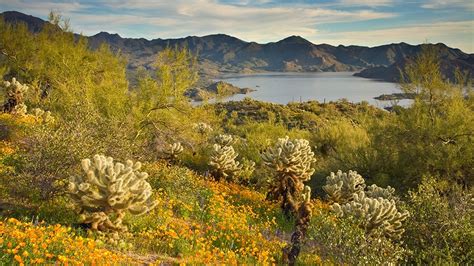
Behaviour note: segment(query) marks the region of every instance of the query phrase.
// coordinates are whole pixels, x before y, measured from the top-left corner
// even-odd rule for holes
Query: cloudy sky
[[[442,42],[450,46],[459,48],[467,52],[474,53],[474,0],[292,0],[193,0],[112,0],[108,1],[102,0],[0,0],[0,11],[15,10],[45,19],[51,10],[59,12],[65,17],[69,18],[75,32],[92,35],[102,31],[119,34],[123,37],[143,37],[148,39],[161,38],[176,38],[192,35],[200,36],[217,33],[225,33],[247,41],[255,41],[261,43],[277,41],[291,35],[299,35],[317,44],[324,43],[332,44],[376,46],[389,43],[406,42],[412,44],[427,42],[435,43]]]

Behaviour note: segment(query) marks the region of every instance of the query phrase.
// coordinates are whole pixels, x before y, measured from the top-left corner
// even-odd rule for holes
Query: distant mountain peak
[[[91,36],[95,38],[107,40],[108,42],[112,42],[122,40],[122,38],[119,34],[115,33],[110,33],[102,31],[93,36]]]
[[[121,37],[120,35],[116,33],[111,33],[102,31],[94,35],[96,37],[118,37],[122,38]]]
[[[234,39],[236,38],[232,36],[227,34],[219,33],[215,33],[217,34],[211,34],[203,36],[204,37],[213,37],[226,38],[230,38]]]
[[[226,40],[224,39],[236,40],[243,41],[233,36],[226,34],[220,33],[216,33],[218,34],[211,34],[203,36],[201,37],[204,38],[212,38],[221,39]]]
[[[307,40],[300,36],[295,35],[291,35],[293,36],[290,36],[277,42],[278,43],[291,43],[308,44],[312,44],[311,42]]]
[[[6,11],[1,13],[0,14],[0,15],[5,21],[9,23],[14,24],[21,22],[26,24],[29,30],[33,32],[40,32],[43,27],[45,23],[50,23],[40,18],[39,18],[16,11]]]

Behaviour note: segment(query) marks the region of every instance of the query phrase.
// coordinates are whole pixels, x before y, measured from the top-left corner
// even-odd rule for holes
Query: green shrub
[[[367,119],[365,123],[370,140],[370,146],[364,150],[364,156],[359,160],[357,169],[372,182],[391,186],[400,191],[405,191],[416,188],[421,181],[421,176],[435,176],[453,183],[460,183],[466,186],[472,186],[474,179],[474,137],[472,130],[474,126],[474,99],[472,91],[472,85],[457,85],[443,80],[440,70],[440,64],[437,51],[424,51],[404,69],[405,77],[402,88],[405,92],[417,93],[413,103],[409,108],[398,108],[396,113],[391,114],[380,120]]]
[[[401,245],[390,240],[384,237],[373,237],[366,235],[366,231],[359,227],[358,221],[351,218],[336,218],[329,212],[323,210],[320,214],[314,215],[308,233],[308,243],[306,244],[305,253],[318,254],[323,264],[351,265],[355,264],[376,265],[395,264],[404,260],[406,252]]]
[[[90,156],[94,153],[106,152],[120,158],[132,157],[140,146],[130,140],[126,130],[120,130],[117,124],[107,120],[95,121],[86,119],[78,120],[73,122],[59,121],[53,124],[39,124],[35,122],[27,127],[21,126],[18,122],[4,124],[14,134],[8,139],[18,146],[17,152],[5,158],[2,163],[10,170],[0,181],[5,188],[5,192],[8,196],[8,201],[13,204],[26,205],[30,210],[37,213],[38,209],[48,209],[43,206],[51,205],[62,197],[67,190],[67,180],[69,176],[75,176],[80,174],[80,168],[77,163],[82,158]]]
[[[23,23],[12,25],[0,20],[0,43],[2,43],[2,56],[0,60],[1,64],[8,67],[6,77],[15,77],[31,85],[29,97],[25,103],[29,106],[38,106],[50,110],[56,115],[73,119],[75,114],[87,115],[96,114],[106,117],[122,117],[127,113],[125,109],[128,98],[128,82],[125,75],[125,68],[126,64],[124,58],[110,51],[108,47],[104,45],[95,50],[90,50],[86,38],[76,36],[72,33],[59,27],[59,21],[53,21],[53,24],[46,23],[40,33],[32,34]]]
[[[408,258],[409,263],[424,264],[438,263],[445,264],[453,264],[470,265],[474,263],[474,230],[473,226],[474,216],[474,193],[473,189],[465,190],[458,186],[454,186],[445,181],[440,181],[433,178],[427,178],[419,185],[418,189],[410,192],[406,204],[406,208],[410,211],[411,215],[407,220],[405,224],[406,231],[403,238],[406,248],[410,250],[410,254]]]

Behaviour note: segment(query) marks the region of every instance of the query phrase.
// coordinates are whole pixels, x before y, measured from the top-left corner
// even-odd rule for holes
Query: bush
[[[27,215],[38,215],[54,222],[70,221],[70,217],[60,217],[56,215],[49,217],[50,213],[61,213],[57,211],[50,211],[56,209],[71,210],[71,206],[63,197],[67,189],[67,179],[71,176],[76,176],[81,173],[78,161],[95,153],[106,153],[111,154],[118,158],[136,158],[132,156],[140,146],[130,140],[127,135],[128,131],[118,129],[119,125],[105,119],[100,121],[86,120],[77,120],[73,122],[60,121],[52,125],[38,123],[37,119],[29,115],[19,118],[6,114],[2,114],[0,122],[5,125],[7,133],[6,139],[12,148],[10,153],[2,155],[1,163],[5,171],[1,171],[0,187],[3,187],[4,201],[15,206],[23,206],[22,214]]]
[[[427,178],[420,185],[418,189],[410,192],[407,200],[406,207],[411,213],[405,224],[405,232],[403,239],[406,247],[411,251],[407,261],[411,264],[429,264],[434,263],[472,265],[474,262],[474,232],[473,228],[474,210],[474,192],[472,188],[469,190],[464,190],[457,186],[450,185],[445,181],[441,181],[431,178]]]
[[[366,157],[359,161],[359,167],[367,165],[366,170],[360,172],[373,181],[390,185],[400,191],[406,191],[416,188],[421,181],[421,176],[434,176],[448,181],[453,184],[457,183],[466,186],[472,186],[474,182],[474,138],[472,130],[474,126],[474,99],[472,91],[472,85],[457,85],[443,80],[440,71],[440,66],[436,51],[425,51],[406,67],[406,79],[402,86],[404,92],[417,93],[413,103],[409,108],[398,108],[396,113],[389,115],[387,119],[379,120],[368,119],[366,125],[370,138],[371,147],[365,150]]]
[[[308,244],[307,242],[305,253],[317,254],[323,263],[341,265],[346,264],[350,265],[355,264],[375,265],[392,264],[403,261],[406,252],[400,244],[395,243],[384,237],[373,237],[366,235],[365,230],[360,228],[357,221],[350,218],[344,218],[338,219],[326,210],[322,210],[320,214],[314,215],[308,233]]]

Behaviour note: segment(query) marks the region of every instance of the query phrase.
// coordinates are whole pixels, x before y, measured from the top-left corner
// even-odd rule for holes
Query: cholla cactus
[[[214,144],[209,164],[213,169],[212,173],[215,179],[219,180],[224,177],[225,179],[241,169],[240,163],[234,159],[238,158],[238,153],[235,152],[232,146],[222,146],[218,144]]]
[[[280,138],[274,147],[270,149],[261,156],[266,165],[274,169],[277,173],[275,183],[268,194],[268,197],[274,199],[282,199],[282,204],[281,206],[287,216],[296,212],[297,206],[295,200],[300,197],[304,187],[303,182],[310,179],[315,170],[312,165],[316,160],[307,140],[302,139],[298,139],[291,141],[288,137]]]
[[[171,162],[176,162],[178,157],[178,155],[182,153],[184,149],[180,142],[175,142],[177,143],[169,144],[168,146],[163,152],[165,155],[166,159],[170,161]]]
[[[218,134],[214,139],[215,143],[216,143],[222,146],[229,146],[233,144],[234,140],[232,136],[231,135],[223,134]]]
[[[351,201],[354,194],[364,190],[365,186],[365,182],[364,178],[355,171],[348,170],[350,171],[348,173],[344,173],[339,170],[336,174],[332,172],[326,178],[326,185],[322,188],[327,194],[328,199],[333,202],[341,203],[345,203]]]
[[[309,186],[305,186],[302,195],[302,202],[299,203],[296,222],[295,226],[295,230],[291,237],[291,244],[283,250],[285,257],[285,261],[290,265],[296,265],[296,260],[300,252],[303,243],[303,239],[306,235],[307,230],[309,226],[312,215],[313,204],[311,202],[311,190]]]
[[[31,114],[33,114],[36,118],[44,123],[50,123],[54,122],[54,117],[52,116],[50,111],[45,111],[39,108],[35,108],[31,110]]]
[[[27,106],[24,104],[17,104],[16,107],[15,105],[11,111],[12,114],[22,116],[27,114]]]
[[[209,133],[207,132],[212,132],[213,130],[211,126],[203,122],[199,122],[199,123],[194,124],[194,128],[198,131],[197,132],[203,135]]]
[[[276,144],[275,147],[268,149],[268,151],[262,154],[262,158],[265,164],[275,169],[279,174],[297,176],[302,181],[308,181],[315,170],[312,165],[316,160],[307,140],[301,139],[296,139],[291,141],[287,135],[285,138],[280,138]]]
[[[154,208],[157,203],[150,198],[152,193],[152,189],[150,185],[146,180],[148,174],[144,172],[139,172],[141,167],[141,163],[128,160],[125,165],[120,163],[114,163],[113,158],[100,155],[95,155],[92,161],[89,159],[82,160],[82,167],[85,173],[84,176],[70,178],[69,191],[73,200],[87,213],[82,215],[83,222],[91,224],[93,230],[109,231],[125,231],[126,227],[122,224],[122,220],[127,211],[134,215],[140,215],[145,213]]]
[[[17,78],[12,78],[12,82],[6,81],[3,82],[2,86],[5,90],[6,97],[5,101],[3,105],[3,112],[14,112],[17,114],[26,114],[26,105],[24,105],[24,94],[28,91],[28,86],[22,84],[15,79]]]
[[[297,219],[296,224],[297,230],[299,226],[304,228],[300,228],[303,232],[304,235],[309,224],[310,220],[312,216],[312,211],[313,205],[311,202],[311,189],[309,186],[305,186],[301,196],[302,200],[299,204]]]
[[[400,200],[399,199],[395,194],[395,189],[389,186],[385,188],[378,187],[378,186],[374,184],[368,187],[367,186],[367,191],[365,193],[367,197],[374,198],[382,198],[390,200],[394,200],[396,203]]]
[[[397,209],[395,201],[382,198],[370,198],[362,191],[354,194],[353,201],[340,205],[336,203],[331,206],[332,210],[339,216],[353,216],[362,222],[361,226],[365,229],[367,233],[371,234],[375,232],[381,232],[386,236],[392,238],[399,238],[404,231],[402,227],[402,222],[409,217],[408,211],[400,212]]]

